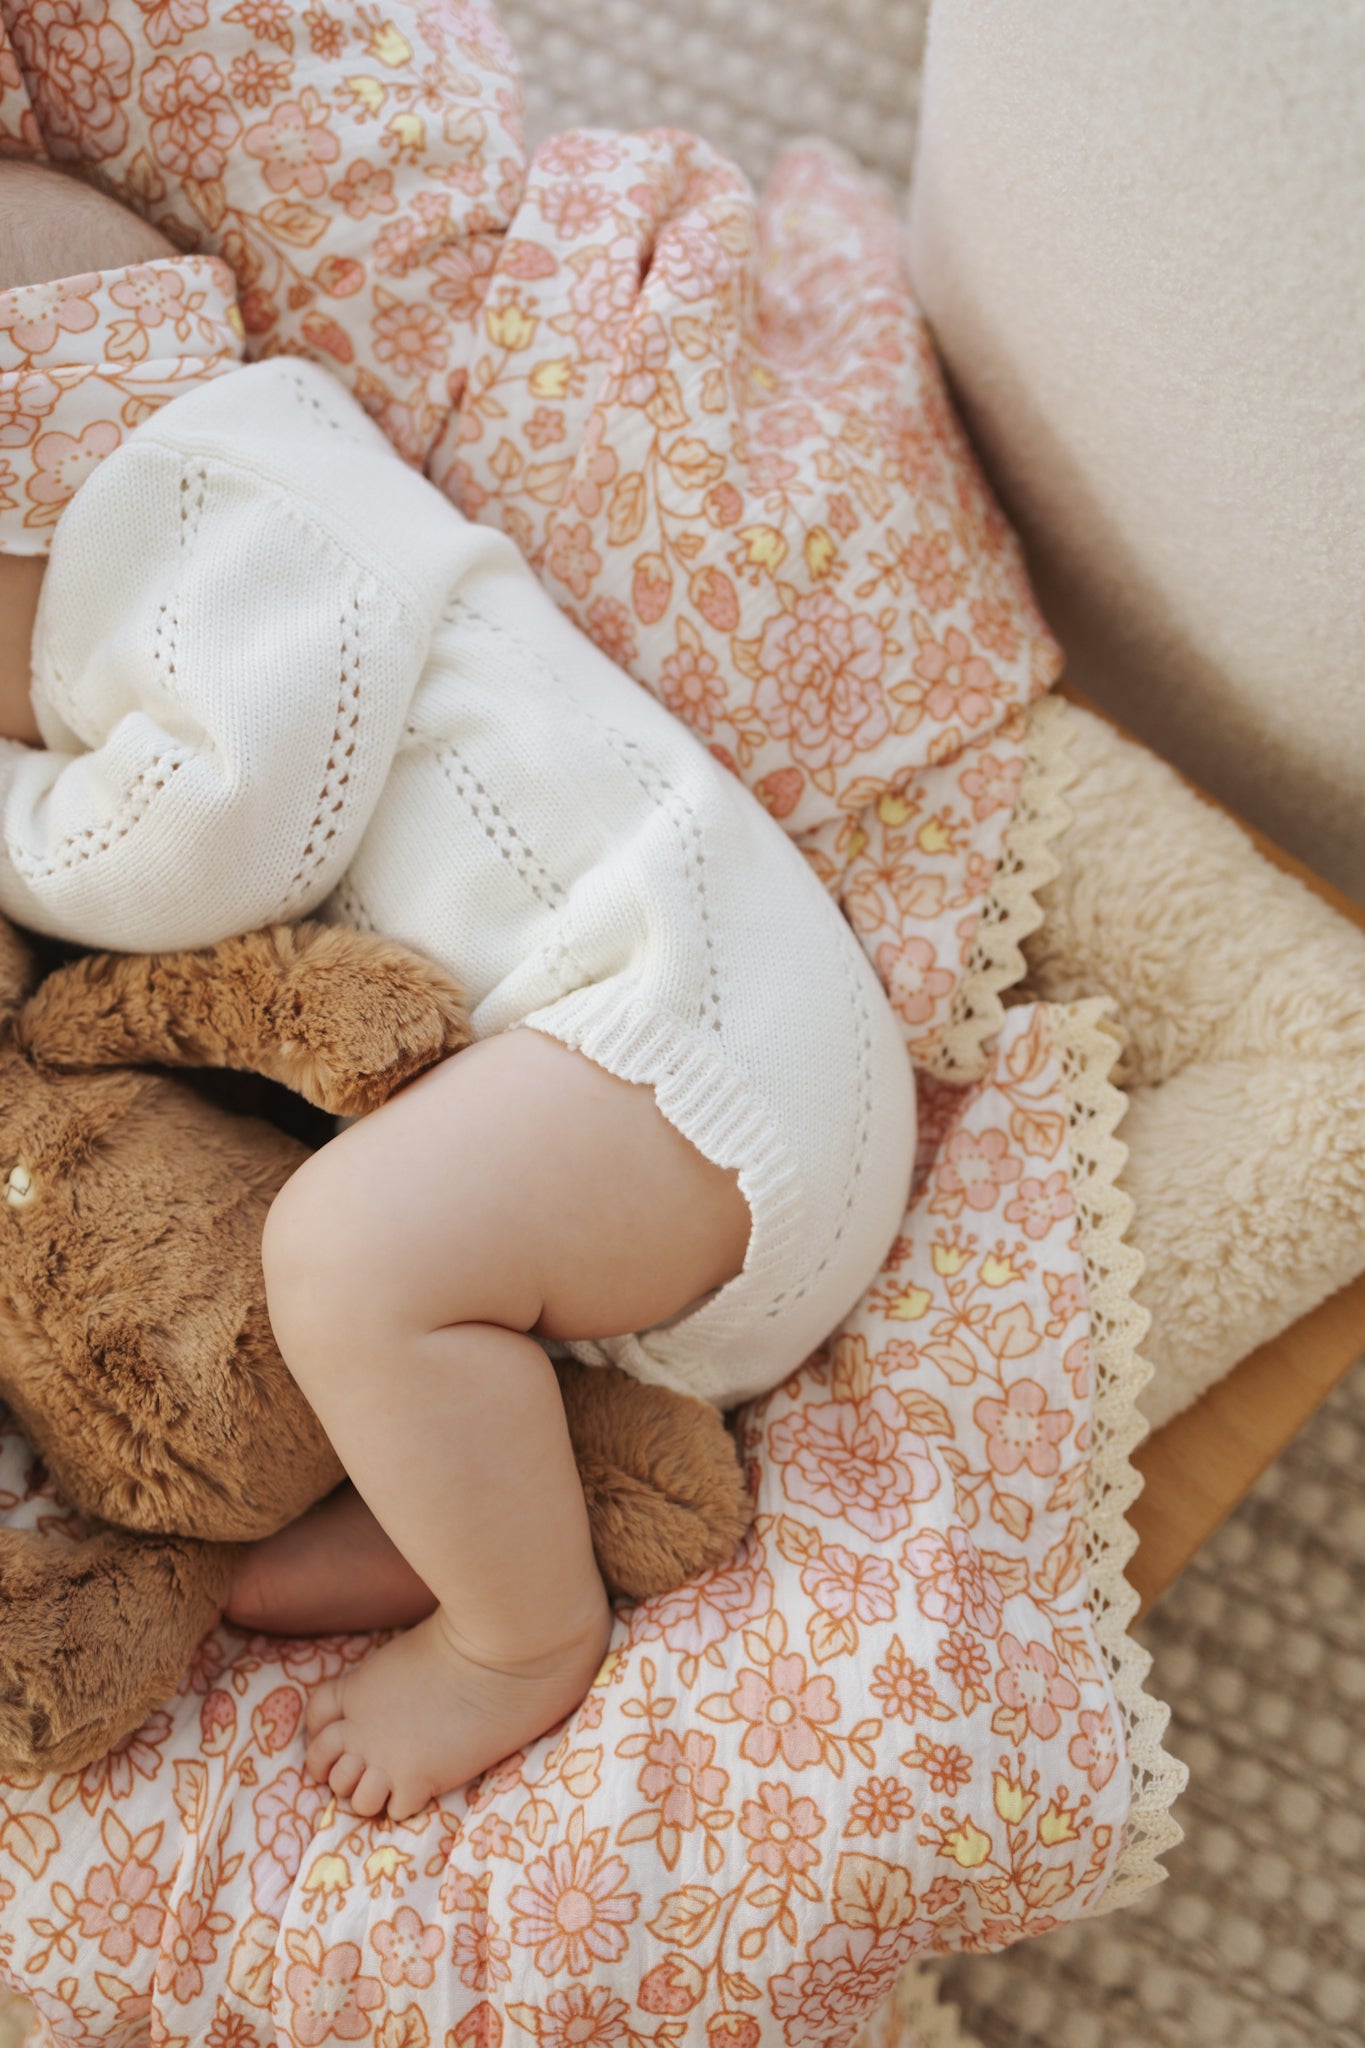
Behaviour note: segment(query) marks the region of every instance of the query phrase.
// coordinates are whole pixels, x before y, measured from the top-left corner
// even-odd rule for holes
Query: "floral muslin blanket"
[[[0,1785],[0,1968],[61,2042],[300,2044],[766,2047],[850,2042],[916,1955],[1001,1945],[1127,1898],[1155,1879],[1180,1773],[1163,1755],[1123,1578],[1138,1365],[1107,1037],[1094,1006],[1003,1008],[1066,773],[1045,692],[1059,665],[1009,533],[956,424],[909,290],[894,212],[853,165],[818,147],[788,157],[759,201],[732,165],[684,133],[567,133],[526,157],[515,62],[487,6],[470,1],[298,8],[257,0],[0,0],[0,148],[80,164],[196,254],[0,295],[0,548],[39,553],[88,470],[187,379],[246,355],[293,349],[329,366],[469,516],[505,527],[582,629],[700,734],[800,843],[869,949],[921,1073],[921,1160],[902,1235],[861,1307],[816,1359],[741,1421],[759,1513],[732,1566],[619,1616],[608,1666],[568,1724],[412,1823],[356,1823],[300,1773],[306,1688],[365,1652],[365,1639],[284,1643],[216,1630],[172,1703],[98,1767],[30,1789]],[[0,1442],[0,1511],[10,1523],[60,1529],[64,1514],[12,1427]]]

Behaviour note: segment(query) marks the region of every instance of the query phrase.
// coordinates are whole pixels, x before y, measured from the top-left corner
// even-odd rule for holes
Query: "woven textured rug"
[[[762,179],[781,147],[814,134],[834,141],[904,190],[908,183],[914,136],[921,48],[929,0],[689,0],[673,6],[649,0],[498,0],[500,14],[521,59],[526,87],[528,134],[533,142],[566,125],[602,125],[620,128],[678,124],[695,130],[736,159],[756,181]]]

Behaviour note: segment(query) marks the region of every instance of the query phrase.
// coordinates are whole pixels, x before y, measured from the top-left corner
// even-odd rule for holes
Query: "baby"
[[[404,1818],[540,1734],[577,1705],[600,1667],[610,1624],[548,1346],[731,1406],[787,1377],[857,1301],[901,1224],[914,1153],[914,1089],[899,1027],[862,949],[789,838],[690,734],[564,619],[505,536],[470,523],[398,456],[343,389],[312,365],[284,358],[185,384],[91,470],[57,520],[45,576],[30,531],[0,529],[0,909],[24,925],[86,945],[141,950],[189,947],[308,912],[386,933],[435,957],[466,986],[475,1042],[327,1144],[289,1180],[270,1211],[262,1254],[277,1343],[355,1485],[252,1553],[226,1611],[249,1626],[341,1628],[415,1623],[310,1701],[308,1768],[360,1814]],[[139,220],[57,173],[0,164],[0,340],[40,328],[49,296],[14,289],[68,277],[67,309],[121,266],[176,258]]]

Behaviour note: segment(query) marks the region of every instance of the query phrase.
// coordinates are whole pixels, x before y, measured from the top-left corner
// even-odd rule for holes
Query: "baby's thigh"
[[[347,1315],[433,1329],[455,1322],[491,1322],[553,1338],[607,1337],[649,1327],[678,1313],[741,1270],[751,1221],[735,1176],[709,1162],[662,1116],[651,1090],[623,1082],[546,1035],[519,1029],[478,1043],[431,1070],[315,1155],[281,1191],[267,1229],[267,1283],[272,1296],[309,1271],[310,1256],[325,1259],[350,1304]]]

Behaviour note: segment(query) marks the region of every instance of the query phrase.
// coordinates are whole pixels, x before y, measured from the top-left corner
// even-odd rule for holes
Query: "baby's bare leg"
[[[430,1072],[314,1156],[281,1191],[268,1222],[264,1249],[268,1298],[279,1344],[362,1498],[440,1603],[438,1611],[311,1702],[309,1767],[361,1813],[406,1817],[544,1731],[582,1699],[604,1652],[609,1621],[553,1366],[531,1336],[614,1336],[662,1321],[732,1276],[742,1266],[750,1218],[733,1176],[709,1164],[661,1115],[650,1092],[623,1084],[552,1040],[524,1030],[479,1044]]]
[[[273,1535],[250,1544],[233,1577],[224,1609],[224,1619],[247,1630],[292,1636],[383,1630],[411,1626],[431,1614],[439,1603],[388,1536],[349,1481]]]

